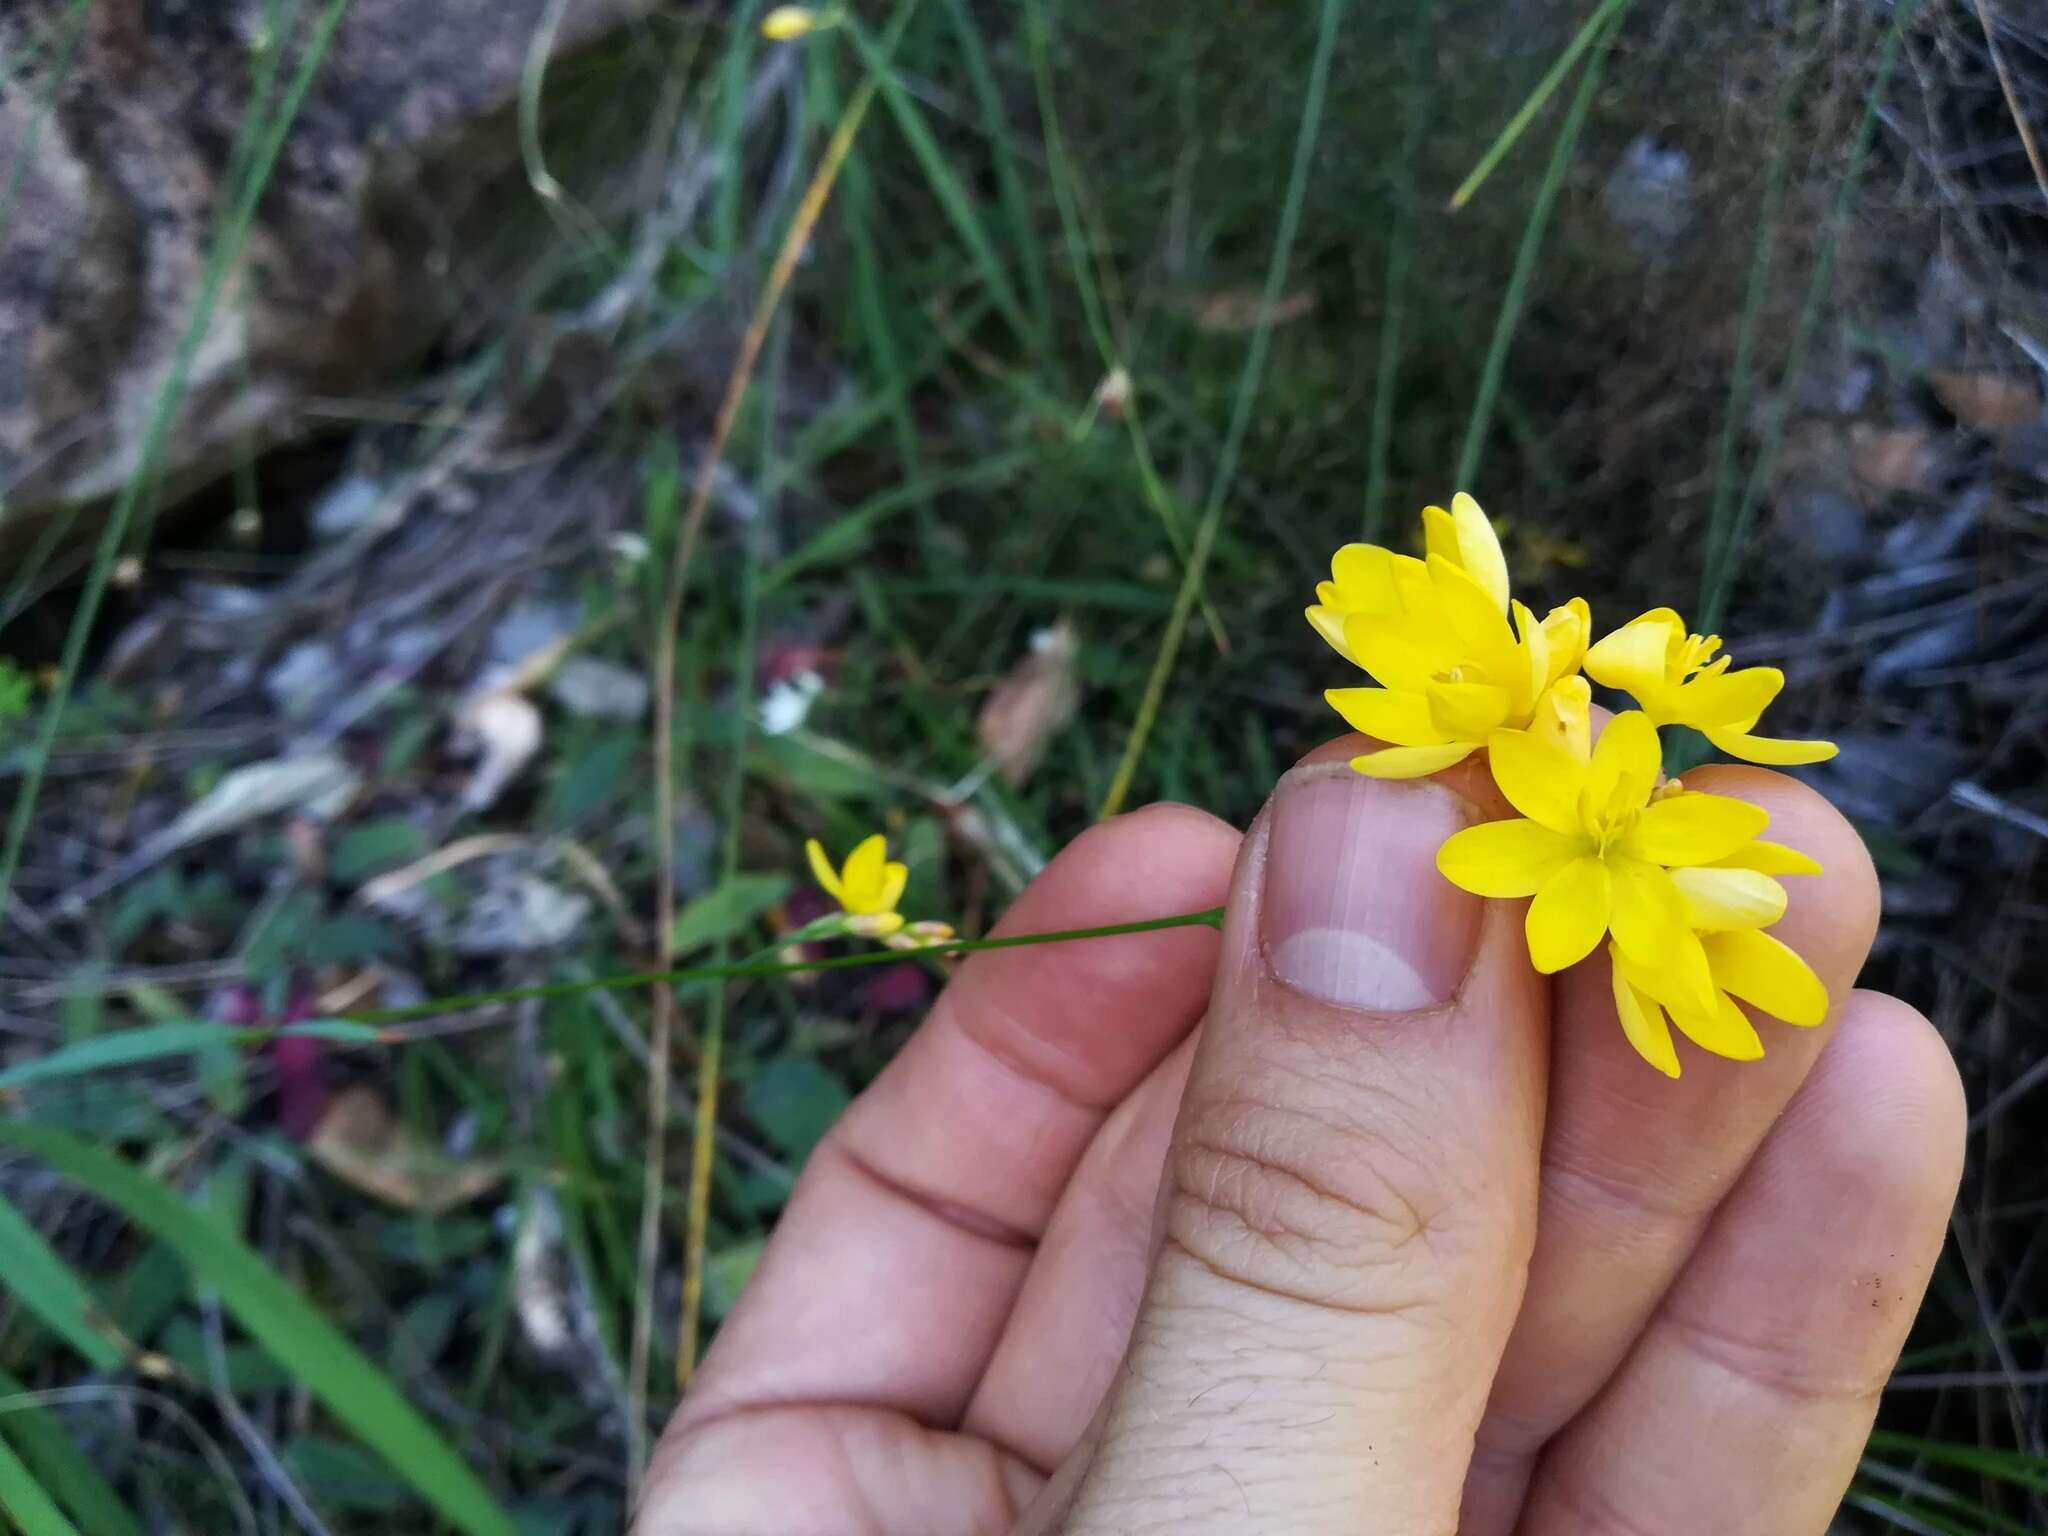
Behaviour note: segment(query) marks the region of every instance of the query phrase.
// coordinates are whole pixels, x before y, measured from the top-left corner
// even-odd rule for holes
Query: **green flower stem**
[[[577,996],[589,992],[835,970],[900,961],[914,954],[921,957],[1027,947],[1201,926],[1220,929],[1225,909],[1220,907],[1139,922],[987,939],[941,941],[913,952],[886,949],[795,962],[765,962],[759,959],[670,970],[627,974],[576,982],[551,983],[440,999],[416,1006],[363,1011],[344,1016],[347,1023],[387,1026],[508,1002]],[[800,941],[820,925],[813,925],[781,939],[766,954]]]

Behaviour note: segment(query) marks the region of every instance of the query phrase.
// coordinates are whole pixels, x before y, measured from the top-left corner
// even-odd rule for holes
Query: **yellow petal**
[[[1339,600],[1337,604],[1348,612],[1388,614],[1398,611],[1400,605],[1393,575],[1393,556],[1384,547],[1353,542],[1342,547],[1332,556],[1331,571]]]
[[[1706,935],[1704,943],[1714,978],[1720,987],[1789,1024],[1808,1027],[1820,1024],[1827,1016],[1829,1001],[1824,985],[1806,962],[1794,951],[1768,934],[1750,930],[1736,930]]]
[[[876,911],[881,912],[894,912],[900,904],[907,883],[908,867],[902,862],[891,861],[884,865],[880,886],[876,896]]]
[[[1667,872],[1644,861],[1615,855],[1607,861],[1613,883],[1611,925],[1616,943],[1633,964],[1656,967],[1667,961],[1685,924],[1684,911],[1678,890]]]
[[[842,870],[843,891],[842,902],[851,910],[870,912],[883,910],[874,900],[883,882],[886,859],[886,840],[882,834],[876,833],[861,841],[848,856]]]
[[[1782,690],[1785,678],[1779,668],[1753,667],[1737,671],[1698,676],[1674,690],[1667,705],[1671,719],[1703,730],[1753,724]]]
[[[791,41],[802,37],[828,23],[809,7],[791,4],[776,6],[765,15],[759,26],[763,37],[772,41]]]
[[[1510,701],[1507,690],[1487,684],[1431,682],[1427,694],[1427,705],[1430,716],[1441,737],[1478,742],[1503,725],[1509,715]]]
[[[1456,524],[1450,513],[1440,506],[1431,505],[1424,508],[1422,514],[1425,556],[1438,556],[1456,564],[1462,565]]]
[[[1671,871],[1668,878],[1675,886],[1683,902],[1684,921],[1696,931],[1766,928],[1783,917],[1787,900],[1784,888],[1772,877],[1752,870],[1721,867],[1717,868],[1682,868]]]
[[[1319,604],[1305,609],[1305,615],[1310,624],[1339,655],[1356,664],[1356,660],[1344,638],[1345,615],[1326,605]]]
[[[1579,794],[1585,780],[1586,765],[1563,749],[1526,732],[1497,731],[1486,740],[1492,776],[1506,798],[1524,816],[1563,835],[1577,836],[1584,830],[1578,811]]]
[[[1554,681],[1578,672],[1584,661],[1590,636],[1591,618],[1589,605],[1583,597],[1576,597],[1546,614],[1542,625],[1549,648],[1549,676]]]
[[[1627,851],[1655,863],[1671,866],[1710,864],[1729,855],[1768,826],[1768,812],[1745,801],[1712,794],[1682,792],[1644,808],[1628,841]]]
[[[1413,617],[1424,618],[1434,623],[1442,620],[1441,607],[1431,582],[1427,565],[1424,561],[1408,555],[1391,554],[1390,563],[1396,594],[1402,611]]]
[[[1511,676],[1518,649],[1504,607],[1495,605],[1490,595],[1470,574],[1437,555],[1428,560],[1432,586],[1442,606],[1447,622],[1471,660],[1483,667],[1491,677]]]
[[[1529,728],[1529,734],[1564,750],[1581,763],[1588,762],[1591,753],[1590,688],[1583,676],[1572,675],[1560,678],[1549,687],[1538,701]]]
[[[1510,605],[1522,665],[1516,673],[1515,703],[1517,715],[1527,715],[1548,686],[1552,677],[1548,636],[1526,605],[1515,599]]]
[[[1724,858],[1713,862],[1715,868],[1751,870],[1767,875],[1817,875],[1823,872],[1822,866],[1810,856],[1786,845],[1756,838],[1746,843]]]
[[[1617,963],[1612,973],[1613,993],[1618,1019],[1628,1040],[1644,1060],[1668,1077],[1679,1078],[1680,1067],[1663,1009],[1655,1000],[1628,983]]]
[[[1616,960],[1636,988],[1656,999],[1676,1020],[1681,1016],[1711,1015],[1716,1008],[1717,986],[1702,939],[1688,929],[1681,929],[1667,959],[1657,967],[1636,965],[1618,946],[1613,946]]]
[[[1600,684],[1630,693],[1645,710],[1659,710],[1667,691],[1667,658],[1672,641],[1683,632],[1674,616],[1668,620],[1655,613],[1638,618],[1589,647],[1583,661],[1584,671]]]
[[[1764,1053],[1764,1046],[1754,1027],[1736,1003],[1724,993],[1716,997],[1716,1006],[1710,1011],[1676,1011],[1671,1016],[1679,1029],[1696,1044],[1713,1053],[1733,1060],[1748,1061],[1760,1059]]]
[[[1414,747],[1444,744],[1447,735],[1433,723],[1429,700],[1422,695],[1379,688],[1328,689],[1324,695],[1327,702],[1354,729],[1394,746]]]
[[[1525,926],[1532,961],[1539,972],[1554,973],[1580,961],[1591,952],[1607,929],[1612,900],[1608,867],[1596,858],[1581,856],[1568,863],[1538,891],[1528,910]]]
[[[1461,762],[1479,748],[1478,744],[1462,742],[1431,746],[1393,747],[1352,758],[1349,765],[1357,772],[1376,779],[1401,780],[1424,777]]]
[[[1648,716],[1636,710],[1614,716],[1595,743],[1584,782],[1584,791],[1595,811],[1615,820],[1645,805],[1661,770],[1661,743]]]
[[[819,886],[838,903],[844,906],[844,887],[826,852],[817,839],[807,839],[806,852],[812,873]]]
[[[1375,681],[1387,688],[1415,694],[1423,694],[1432,680],[1455,663],[1457,656],[1449,635],[1431,633],[1428,627],[1405,616],[1354,615],[1345,620],[1344,637],[1351,656]]]
[[[1835,744],[1822,740],[1796,740],[1759,737],[1738,729],[1716,728],[1703,732],[1714,746],[1731,757],[1754,763],[1776,766],[1792,766],[1824,762],[1836,756],[1838,749]]]
[[[1447,839],[1437,853],[1437,868],[1455,885],[1474,894],[1489,897],[1517,897],[1533,895],[1584,851],[1583,843],[1526,820],[1506,820],[1466,828]]]
[[[1461,491],[1454,496],[1450,515],[1455,527],[1455,539],[1460,565],[1492,599],[1497,609],[1505,612],[1509,603],[1510,585],[1508,568],[1496,535],[1477,501],[1469,494]]]

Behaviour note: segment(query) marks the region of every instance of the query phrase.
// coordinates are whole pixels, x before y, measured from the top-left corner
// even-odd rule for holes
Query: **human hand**
[[[1245,839],[1200,811],[1158,806],[1089,831],[1020,897],[999,931],[1017,933],[1135,921],[1229,902],[1223,935],[1200,928],[981,954],[966,962],[916,1036],[814,1153],[766,1256],[656,1450],[637,1536],[1273,1531],[1520,1536],[1821,1536],[1845,1486],[1938,1252],[1960,1171],[1964,1112],[1957,1075],[1931,1025],[1898,1000],[1850,989],[1875,930],[1878,886],[1859,840],[1837,813],[1797,782],[1755,768],[1705,768],[1686,783],[1766,805],[1773,837],[1820,860],[1773,931],[1809,959],[1836,1002],[1828,1025],[1805,1031],[1762,1020],[1767,1056],[1741,1065],[1690,1050],[1676,1082],[1644,1065],[1621,1034],[1602,957],[1549,981],[1530,971],[1516,903],[1480,902],[1436,874],[1436,847],[1468,820],[1505,814],[1481,766],[1430,782],[1376,783],[1344,768],[1358,739],[1324,748],[1288,776]]]

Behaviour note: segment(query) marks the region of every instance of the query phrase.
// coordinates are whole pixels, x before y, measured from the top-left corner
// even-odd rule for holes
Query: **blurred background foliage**
[[[1857,822],[1887,878],[1885,927],[1868,975],[1933,1015],[1963,1062],[1977,1120],[1951,1247],[1841,1524],[1844,1533],[2038,1531],[2048,1517],[2044,1421],[2042,895],[2048,190],[2020,124],[2048,120],[2048,25],[2011,1],[1769,0],[1637,7],[1628,0],[873,3],[795,45],[762,40],[759,3],[449,3],[424,21],[383,0],[237,0],[209,18],[129,0],[35,0],[0,22],[0,561],[0,1094],[0,1503],[25,1530],[611,1531],[674,1386],[693,1246],[707,1327],[731,1304],[810,1146],[913,1026],[943,975],[929,964],[675,988],[673,1025],[612,974],[753,955],[818,913],[800,848],[885,828],[913,871],[905,909],[980,932],[1050,852],[1110,806],[1173,797],[1243,823],[1280,769],[1330,733],[1327,660],[1298,613],[1338,543],[1410,536],[1417,507],[1474,489],[1538,607],[1583,590],[1604,622],[1671,600],[1791,676],[1779,729],[1844,742],[1816,779]],[[848,109],[866,114],[810,238],[789,234]],[[693,1245],[688,1176],[699,1131],[715,1152]],[[717,1038],[715,1121],[700,1122],[695,1080]],[[551,995],[435,1008],[436,1001],[543,984]]]

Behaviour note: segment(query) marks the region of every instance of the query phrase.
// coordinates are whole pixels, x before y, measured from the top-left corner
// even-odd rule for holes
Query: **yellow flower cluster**
[[[878,832],[861,841],[837,868],[816,839],[807,840],[806,851],[812,872],[821,887],[841,907],[844,931],[859,936],[879,939],[894,949],[913,950],[943,945],[957,936],[949,924],[928,919],[907,923],[897,909],[908,882],[907,865],[888,859],[886,838]]]
[[[1379,778],[1412,778],[1442,770],[1484,749],[1495,784],[1520,817],[1466,829],[1443,844],[1438,867],[1456,886],[1486,897],[1531,897],[1525,932],[1536,969],[1552,974],[1585,959],[1606,940],[1618,1019],[1635,1050],[1669,1077],[1681,1071],[1669,1025],[1706,1050],[1741,1061],[1761,1057],[1764,1045],[1739,1004],[1745,1001],[1793,1025],[1819,1025],[1830,1006],[1824,986],[1797,953],[1764,932],[1787,907],[1780,876],[1819,873],[1819,865],[1793,849],[1760,839],[1770,817],[1762,808],[1663,779],[1659,726],[1690,725],[1731,756],[1772,764],[1813,763],[1834,755],[1830,743],[1759,738],[1754,729],[1785,681],[1777,668],[1732,669],[1717,637],[1692,636],[1674,611],[1657,608],[1592,644],[1589,605],[1576,598],[1540,619],[1511,596],[1507,566],[1492,528],[1475,500],[1461,492],[1449,509],[1425,509],[1423,559],[1360,543],[1339,550],[1307,616],[1314,629],[1380,686],[1329,690],[1326,698],[1351,726],[1389,745],[1353,759],[1355,770]],[[1631,695],[1638,708],[1615,716],[1594,744],[1588,678]]]

